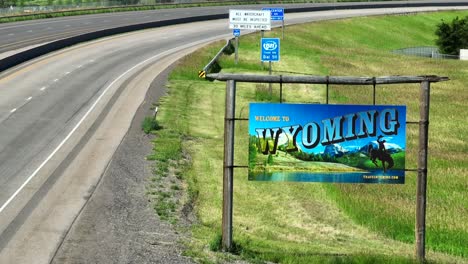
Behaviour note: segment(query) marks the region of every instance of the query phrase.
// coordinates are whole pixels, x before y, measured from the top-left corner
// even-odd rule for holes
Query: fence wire
[[[454,55],[444,54],[440,53],[437,47],[427,46],[422,46],[420,47],[413,47],[401,49],[393,50],[392,52],[396,54],[412,56],[424,57],[428,58],[439,59],[454,59],[458,60],[459,56],[458,55]]]

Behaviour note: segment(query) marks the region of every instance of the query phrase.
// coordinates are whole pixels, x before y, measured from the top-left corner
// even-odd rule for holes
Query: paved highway
[[[51,41],[95,31],[118,27],[187,17],[213,15],[223,15],[227,16],[229,9],[234,8],[244,9],[253,8],[259,8],[255,6],[243,5],[245,6],[232,6],[193,8],[168,9],[132,12],[113,13],[49,19],[0,24],[0,53],[11,51]],[[285,5],[286,13],[300,9],[305,10],[312,8],[338,8],[351,7],[356,8],[370,4],[374,5],[377,4],[382,6],[383,8],[397,4],[412,5],[418,4],[447,5],[463,5],[468,6],[468,0],[449,0],[445,1],[437,0],[425,0],[421,1],[380,2],[340,3],[326,4],[328,3]]]
[[[51,259],[78,214],[94,189],[119,143],[127,131],[135,110],[142,101],[152,79],[178,58],[209,42],[229,37],[231,33],[225,20],[177,25],[112,37],[78,45],[40,58],[0,74],[0,263],[48,263]],[[287,15],[287,23],[298,23],[309,21],[396,12],[409,12],[435,9],[431,8],[422,9],[408,8],[404,9],[384,9],[354,10],[293,14]],[[66,18],[78,21],[82,18]],[[103,19],[104,15],[95,18]]]

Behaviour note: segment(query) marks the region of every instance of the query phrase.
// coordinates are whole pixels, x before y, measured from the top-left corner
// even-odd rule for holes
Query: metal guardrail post
[[[223,189],[223,203],[222,226],[222,249],[229,252],[232,248],[232,226],[233,222],[232,218],[233,210],[233,179],[234,157],[234,144],[235,112],[236,81],[230,80],[226,82],[225,120],[224,133],[224,144]]]
[[[419,135],[419,150],[418,165],[417,188],[416,214],[415,229],[416,247],[415,251],[417,259],[421,262],[424,262],[425,258],[425,251],[426,205],[427,172],[428,141],[429,110],[430,94],[430,81],[422,81],[420,89],[420,112]]]

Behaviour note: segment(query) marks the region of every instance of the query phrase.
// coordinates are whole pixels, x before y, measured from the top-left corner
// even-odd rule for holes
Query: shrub
[[[158,130],[160,127],[158,123],[155,118],[148,116],[143,120],[142,124],[142,128],[145,133],[148,134],[153,130]]]
[[[442,23],[438,24],[436,32],[435,32],[438,37],[436,41],[437,46],[439,47],[439,51],[444,54],[459,55],[459,50],[463,48],[468,48],[468,16],[464,17],[466,18],[460,19],[457,17],[450,23],[445,23],[442,19]]]

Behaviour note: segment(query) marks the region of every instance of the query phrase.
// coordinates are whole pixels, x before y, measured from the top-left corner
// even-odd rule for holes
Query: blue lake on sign
[[[266,172],[253,173],[249,173],[249,180],[260,181],[280,181],[303,182],[321,182],[344,183],[376,183],[399,184],[404,184],[404,170],[390,170],[386,172],[382,170],[370,170],[365,172],[356,172],[334,173],[321,173],[299,172],[274,172],[270,173]]]

